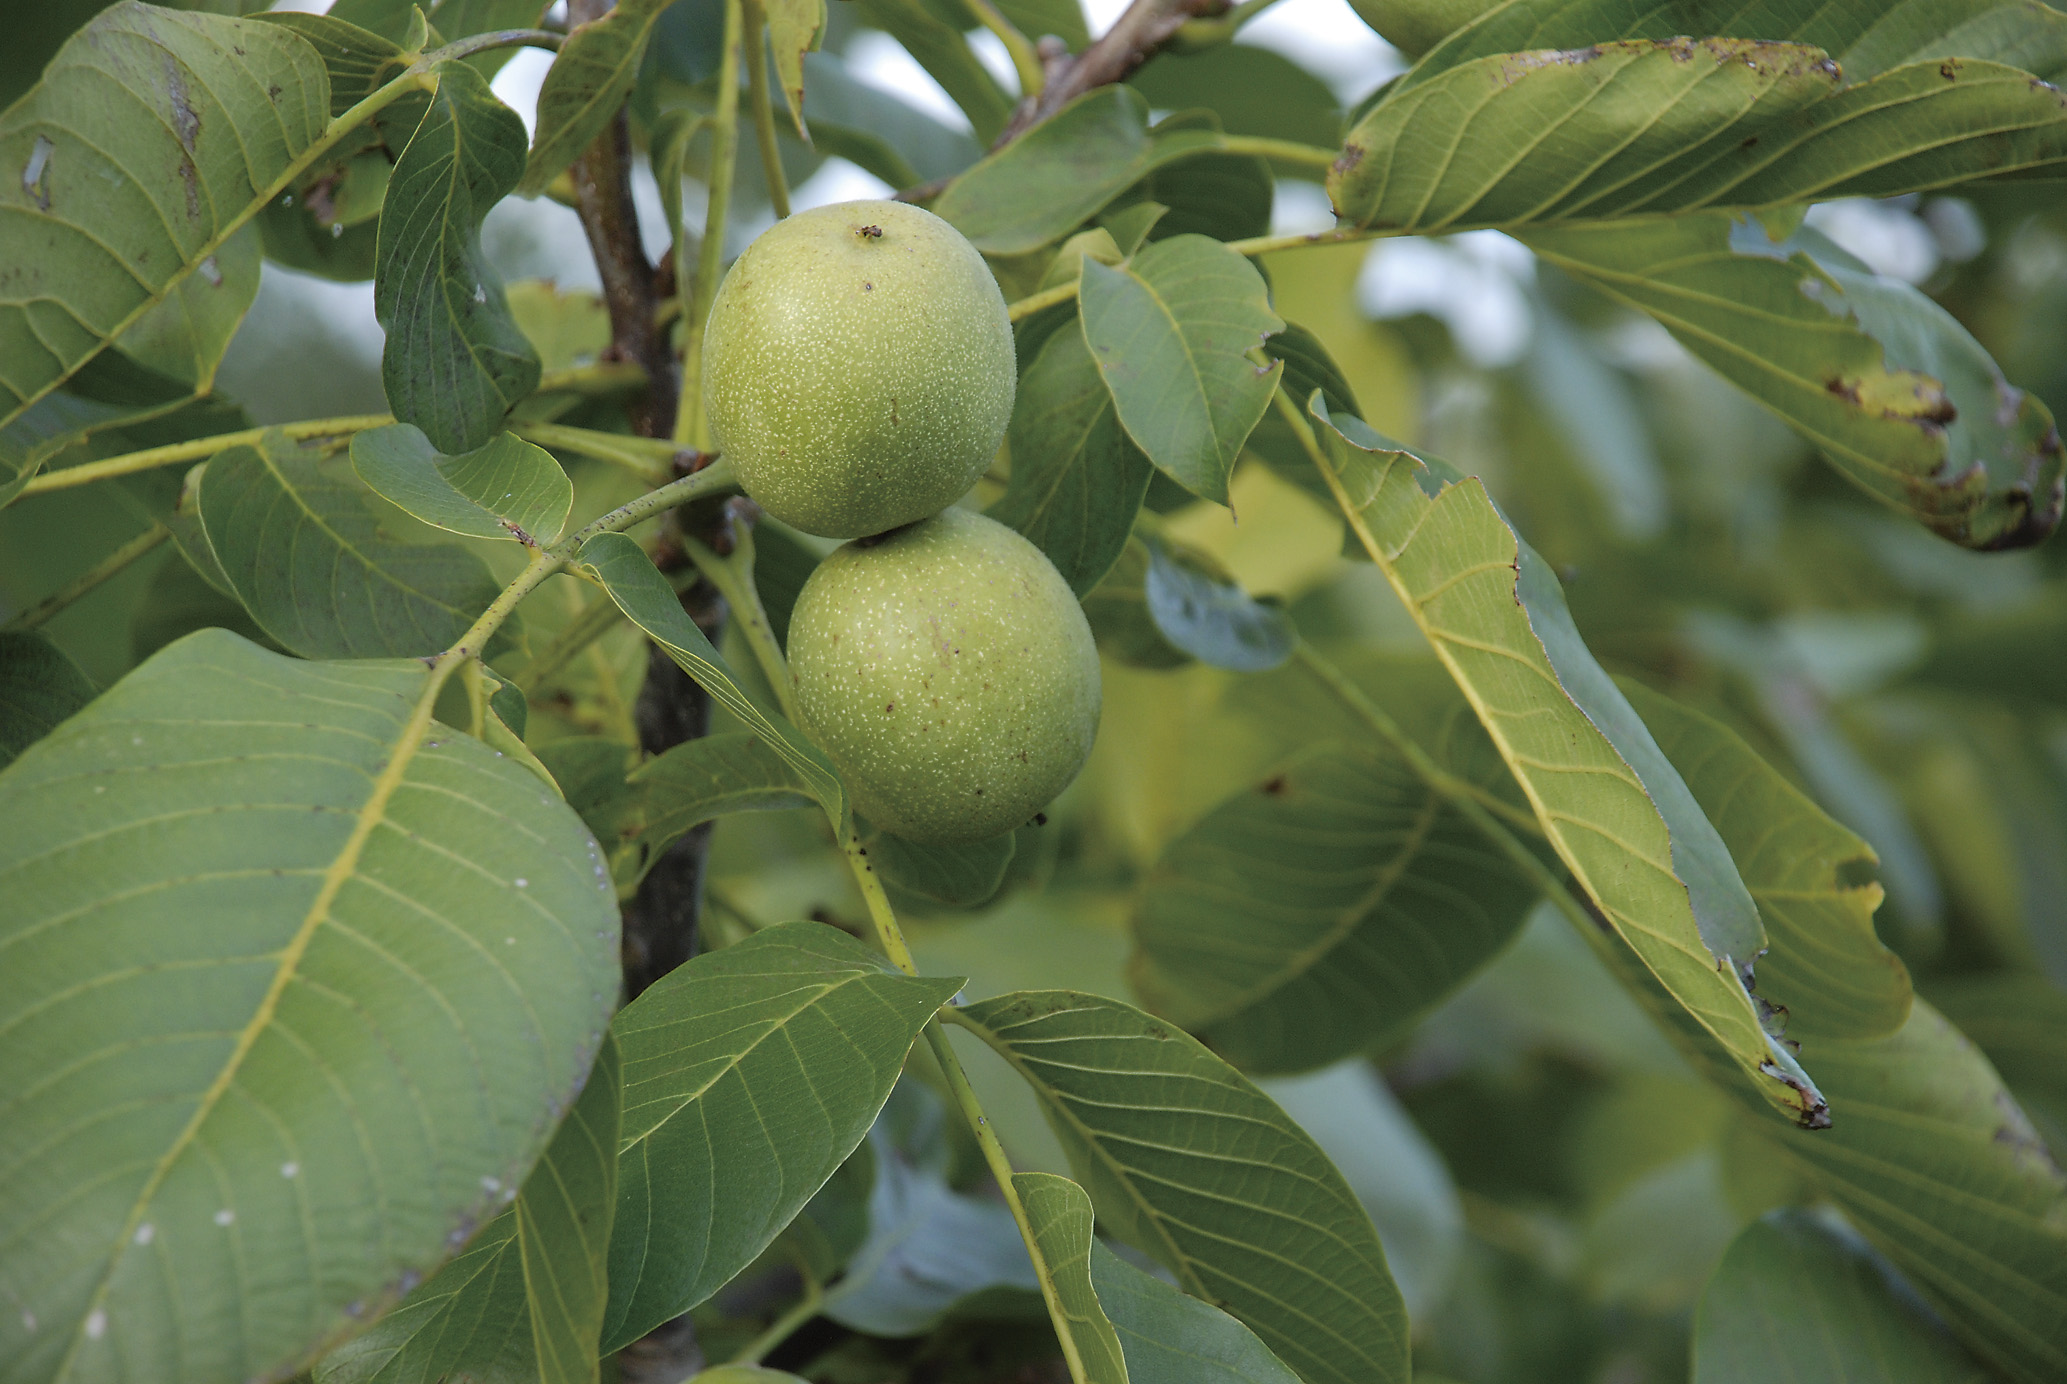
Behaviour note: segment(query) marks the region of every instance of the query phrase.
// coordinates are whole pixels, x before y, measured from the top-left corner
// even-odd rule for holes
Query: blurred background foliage
[[[1378,430],[1476,473],[1561,577],[1577,623],[1601,661],[1721,718],[1877,852],[1888,898],[1876,922],[1917,983],[1993,1060],[2058,1157],[2067,1145],[2067,546],[1985,556],[1953,547],[1852,490],[1785,427],[1690,357],[1660,327],[1551,269],[1506,235],[1484,233],[1273,254],[1262,262],[1280,314],[1321,338]],[[1493,965],[1410,1032],[1328,1068],[1263,1083],[1323,1144],[1374,1214],[1413,1320],[1418,1377],[1484,1384],[1659,1384],[1687,1378],[1697,1303],[1735,1236],[1802,1190],[1738,1110],[1690,1070],[1563,921],[1540,909]],[[1315,738],[1313,700],[1294,670],[1244,675],[1196,664],[1106,622],[1105,713],[1091,767],[1019,847],[994,895],[973,908],[900,893],[922,968],[971,977],[969,997],[1054,985],[1127,997],[1140,882],[1176,837]],[[769,1361],[826,1383],[1053,1378],[1052,1345],[1015,1236],[918,1058],[871,1141],[762,1263],[696,1313],[707,1356],[722,1360],[793,1297],[797,1255],[844,1271],[821,1316]],[[1996,193],[1819,205],[1808,221],[1878,271],[1917,285],[1957,316],[2020,387],[2067,413],[2067,190],[2019,183]],[[954,171],[974,160],[987,133],[942,92],[979,107],[999,65],[914,61],[929,36],[964,32],[953,0],[842,0],[807,71],[816,147],[784,142],[800,208]],[[1371,566],[1344,555],[1340,516],[1253,451],[1238,468],[1229,509],[1151,490],[1162,536],[1272,599],[1388,706],[1424,696],[1422,640]],[[1208,104],[1232,130],[1333,144],[1345,110],[1403,64],[1336,0],[1287,0],[1232,46],[1156,59],[1133,80],[1158,110]],[[267,266],[257,303],[221,368],[210,430],[383,408],[370,285]],[[557,669],[537,662],[586,597],[568,580],[526,610],[525,631],[496,665],[530,695],[530,741],[571,786],[584,766],[624,767],[644,641],[623,625]],[[792,916],[860,929],[864,911],[820,818],[805,809],[725,817],[714,830],[705,925],[714,943]],[[27,608],[177,502],[177,471],[35,496],[0,512],[0,613]],[[593,361],[608,335],[574,214],[544,198],[497,208],[485,240],[548,370]],[[58,616],[45,631],[103,688],[155,648],[205,623],[258,631],[169,546]],[[1173,207],[1229,208],[1282,232],[1329,224],[1318,183],[1193,159],[1140,192]],[[710,101],[713,4],[683,0],[665,18],[633,103],[643,137]],[[962,1054],[1019,1165],[1068,1171],[1026,1088],[974,1042]],[[18,7],[0,64],[0,104],[15,97],[95,0]],[[765,524],[759,575],[777,623],[822,544]],[[585,512],[638,493],[639,483],[595,461],[564,455]],[[744,158],[732,237],[741,246],[772,219],[753,159]],[[522,110],[542,66],[526,54],[496,86]],[[650,250],[666,249],[657,181],[639,184]],[[621,427],[610,400],[593,400],[566,420]],[[1250,100],[1260,70],[1299,99]],[[155,441],[146,428],[100,444],[116,451]],[[381,510],[391,534],[422,537],[404,514]],[[478,544],[485,560],[508,566],[510,545]]]

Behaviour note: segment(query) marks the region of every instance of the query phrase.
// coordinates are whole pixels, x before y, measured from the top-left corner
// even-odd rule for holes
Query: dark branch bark
[[[572,168],[577,210],[599,271],[612,330],[609,358],[639,363],[648,372],[648,389],[631,411],[632,431],[644,437],[671,437],[679,402],[680,376],[669,333],[656,324],[661,304],[672,291],[670,265],[657,270],[646,258],[631,194],[631,148],[627,118],[621,111]],[[708,831],[704,826],[672,845],[653,865],[624,914],[623,969],[627,999],[635,996],[696,952]],[[635,711],[642,751],[653,756],[709,732],[710,706],[708,696],[657,648],[649,645],[649,665]],[[715,591],[700,580],[683,597],[684,608],[714,642],[719,636],[726,611]],[[722,507],[693,506],[671,515],[668,522],[724,547]],[[569,26],[594,21],[610,10],[612,0],[571,0]]]
[[[670,436],[679,394],[678,370],[666,332],[655,325],[661,301],[655,268],[646,260],[633,205],[630,182],[631,150],[627,119],[621,112],[571,169],[578,211],[599,272],[612,327],[610,357],[639,364],[648,371],[648,390],[632,413],[633,430],[643,437]]]

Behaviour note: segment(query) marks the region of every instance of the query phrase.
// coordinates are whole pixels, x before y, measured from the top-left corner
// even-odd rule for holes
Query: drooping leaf
[[[0,165],[11,171],[0,183],[0,263],[9,267],[0,291],[0,426],[10,423],[205,267],[326,133],[329,92],[321,60],[303,40],[275,26],[212,15],[178,13],[125,0],[100,14],[60,49],[37,88],[0,115]]]
[[[891,34],[936,81],[968,118],[978,141],[986,145],[998,135],[1012,109],[1012,101],[964,38],[974,18],[959,0],[858,0],[854,7],[863,23]]]
[[[825,0],[766,0],[768,41],[777,75],[798,135],[806,136],[804,105],[805,80],[804,58],[822,42],[827,17]],[[759,45],[757,36],[748,36],[749,47],[757,56]]]
[[[611,1301],[602,1338],[611,1351],[704,1300],[757,1257],[861,1141],[891,1091],[907,1051],[933,1013],[963,985],[960,979],[918,979],[886,971],[880,957],[826,924],[788,923],[768,928],[733,946],[697,957],[655,983],[617,1016],[613,1029],[622,1049],[625,1085],[618,1207],[610,1254]]]
[[[1788,1378],[1811,1378],[1831,1384],[1985,1384],[1988,1376],[1947,1334],[1896,1291],[1877,1255],[1809,1212],[1786,1210],[1771,1213],[1739,1234],[1705,1288],[1696,1320],[1693,1347],[1693,1384],[1758,1384]]]
[[[200,514],[209,544],[226,580],[262,628],[285,648],[309,658],[427,656],[451,646],[495,596],[499,586],[477,556],[453,545],[407,546],[383,538],[359,491],[328,472],[316,453],[273,431],[256,446],[234,447],[210,460],[200,486]]]
[[[980,250],[999,255],[1029,252],[1069,232],[1158,165],[1218,146],[1220,136],[1211,129],[1188,127],[1157,135],[1148,131],[1146,99],[1126,85],[1096,88],[962,174],[942,192],[932,208],[966,235]]]
[[[576,26],[568,35],[545,78],[538,96],[536,130],[527,161],[521,163],[521,184],[513,177],[510,183],[527,196],[535,196],[582,153],[622,107],[636,77],[656,20],[668,8],[668,0],[623,0],[600,17]]]
[[[1689,350],[1809,438],[1850,481],[1961,545],[1988,550],[2041,542],[2060,521],[2067,459],[2046,406],[2006,381],[1994,361],[1948,312],[1907,284],[1879,276],[1809,230],[1775,244],[1758,225],[1710,216],[1530,233],[1528,243],[1551,263],[1662,322]]]
[[[558,539],[572,506],[574,488],[550,453],[509,433],[500,433],[480,448],[457,456],[443,455],[414,425],[398,424],[356,434],[350,450],[355,470],[371,489],[413,516],[436,527],[474,537],[510,538],[542,545]]]
[[[95,688],[74,662],[46,638],[32,631],[0,631],[0,769],[33,743],[92,701]]]
[[[1144,882],[1133,928],[1138,950],[1131,977],[1154,1009],[1205,1038],[1215,1051],[1248,1071],[1281,1072],[1315,1068],[1398,1037],[1502,948],[1516,933],[1539,891],[1449,803],[1385,748],[1322,744],[1221,806],[1170,845]],[[1496,756],[1478,755],[1481,775],[1508,778]],[[1470,723],[1452,716],[1448,736],[1462,740]]]
[[[1045,1172],[1018,1173],[1011,1178],[1045,1265],[1055,1300],[1055,1323],[1072,1377],[1086,1384],[1131,1384],[1128,1369],[1114,1326],[1101,1306],[1091,1276],[1091,1256],[1095,1245],[1092,1203],[1083,1189],[1066,1178]]]
[[[1224,1312],[1127,1263],[1096,1242],[1091,1249],[1091,1280],[1122,1346],[1130,1384],[1296,1384],[1297,1377],[1252,1332]]]
[[[578,564],[602,583],[618,607],[714,698],[739,717],[789,764],[812,797],[837,821],[844,811],[844,790],[825,756],[788,722],[762,706],[741,689],[737,677],[682,608],[679,598],[637,543],[621,534],[604,533],[588,540],[577,555]]]
[[[1807,1124],[1826,1121],[1823,1101],[1798,1063],[1765,1033],[1735,967],[1754,958],[1766,942],[1756,909],[1721,839],[1651,735],[1586,647],[1564,603],[1557,579],[1496,508],[1480,482],[1382,439],[1355,417],[1332,417],[1318,394],[1309,403],[1327,479],[1353,532],[1402,600],[1471,704],[1526,795],[1551,844],[1583,893],[1693,1019],[1717,1040],[1774,1105]]]
[[[368,1332],[325,1357],[314,1372],[318,1384],[435,1384],[455,1376],[484,1384],[590,1384],[597,1378],[598,1340],[608,1289],[606,1275],[615,1194],[621,1077],[617,1046],[607,1035],[586,1086],[509,1207],[485,1227],[461,1256],[446,1265]]]
[[[1730,729],[1714,720],[1626,679],[1621,687],[1729,848],[1756,902],[1774,947],[1756,968],[1759,995],[1795,1016],[1786,1026],[1790,1038],[1869,1038],[1893,1033],[1908,1017],[1911,989],[1907,969],[1874,933],[1873,914],[1883,896],[1879,884],[1846,882],[1847,871],[1876,862],[1868,843],[1832,819]]]
[[[763,739],[752,732],[733,732],[687,740],[640,766],[610,799],[599,816],[590,816],[616,864],[622,882],[635,882],[667,848],[697,826],[732,812],[775,810],[811,805],[813,798],[793,767]]]
[[[521,119],[493,95],[485,78],[464,63],[439,63],[437,92],[393,170],[379,221],[375,310],[387,336],[381,367],[387,398],[398,421],[417,425],[440,451],[455,455],[481,447],[493,437],[511,408],[534,392],[541,374],[538,356],[510,314],[502,284],[480,248],[480,225],[494,204],[514,189],[523,170],[524,128]]]
[[[1106,1228],[1159,1259],[1191,1294],[1218,1304],[1242,1321],[1307,1381],[1405,1381],[1409,1374],[1405,1315],[1369,1217],[1311,1139],[1249,1082],[1195,1040],[1129,1006],[1096,996],[1058,990],[1002,995],[947,1013],[975,1031],[1031,1085]]]
[[[1148,244],[1122,268],[1084,261],[1079,303],[1083,334],[1128,435],[1160,470],[1200,497],[1226,504],[1228,479],[1242,446],[1269,404],[1283,367],[1274,361],[1260,366],[1250,355],[1285,324],[1269,308],[1267,285],[1247,259],[1228,246],[1193,234]]]
[[[1052,334],[1019,381],[1007,443],[1013,463],[1006,491],[986,513],[1021,533],[1045,554],[1080,598],[1099,584],[1125,546],[1154,468],[1120,425],[1112,399],[1081,332],[1064,329]]]
[[[1297,642],[1297,632],[1281,609],[1255,600],[1230,578],[1207,569],[1191,556],[1154,541],[1147,543],[1148,564],[1142,580],[1146,612],[1165,641],[1188,656],[1209,665],[1244,672],[1262,672],[1285,663]]]
[[[454,1253],[526,1175],[601,1045],[618,986],[616,905],[592,838],[560,800],[474,739],[430,721],[431,670],[418,661],[311,664],[264,651],[225,630],[202,630],[161,651],[0,774],[0,874],[7,882],[0,1008],[12,1030],[0,1058],[9,1097],[0,1255],[0,1353],[18,1379],[129,1379],[141,1360],[162,1380],[285,1377]],[[246,1293],[255,1264],[265,1264],[263,1311]]]

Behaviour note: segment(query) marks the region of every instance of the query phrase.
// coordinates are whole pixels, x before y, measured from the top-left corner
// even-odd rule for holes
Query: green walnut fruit
[[[724,279],[709,317],[705,347],[706,410],[719,449],[731,459],[743,487],[769,514],[805,532],[839,539],[874,535],[937,513],[966,493],[995,457],[1011,414],[1016,384],[1013,336],[1003,297],[980,255],[951,225],[923,209],[890,201],[856,201],[809,210],[780,222],[752,243]]]
[[[850,543],[829,556],[802,587],[791,618],[788,651],[798,719],[840,769],[857,808],[875,823],[914,842],[945,845],[991,838],[1025,824],[1073,780],[1091,751],[1102,698],[1092,633],[1071,590],[1042,553],[1014,531],[971,511],[951,509],[871,543]]]

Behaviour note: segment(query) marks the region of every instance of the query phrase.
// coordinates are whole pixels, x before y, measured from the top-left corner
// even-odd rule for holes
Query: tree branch
[[[630,413],[634,431],[645,438],[671,435],[679,392],[675,361],[665,333],[656,328],[660,301],[654,269],[645,256],[631,194],[630,177],[631,148],[627,119],[621,111],[571,169],[577,209],[599,271],[612,328],[612,342],[606,358],[638,364],[647,371],[647,393]]]
[[[1002,147],[1086,92],[1124,79],[1148,60],[1189,21],[1221,15],[1230,8],[1229,0],[1134,0],[1112,27],[1075,58],[1050,62],[1046,81],[1039,94],[1022,102],[992,148]]]

